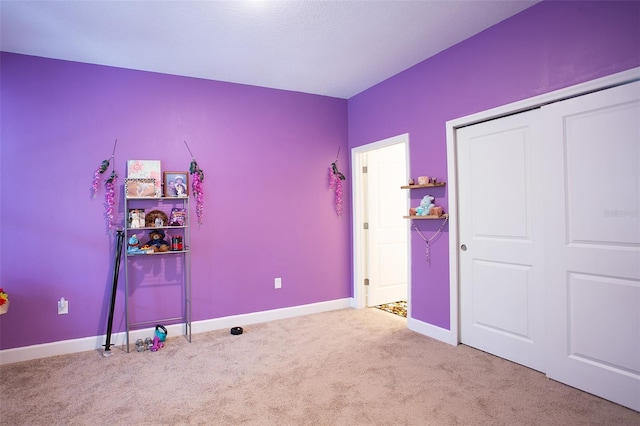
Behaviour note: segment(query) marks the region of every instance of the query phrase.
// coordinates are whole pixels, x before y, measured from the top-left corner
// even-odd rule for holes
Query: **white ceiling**
[[[0,49],[7,52],[238,83],[310,93],[348,99],[362,91],[535,4],[541,0],[409,1],[78,1],[26,1],[1,0]]]

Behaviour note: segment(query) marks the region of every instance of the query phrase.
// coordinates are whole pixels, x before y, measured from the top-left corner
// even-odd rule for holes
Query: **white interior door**
[[[547,317],[548,377],[600,396],[636,410],[640,410],[640,83],[636,82],[557,103],[544,107],[546,120],[547,195],[544,202],[553,220],[549,220],[546,227],[547,259]]]
[[[459,227],[460,299],[460,342],[538,370],[544,370],[544,271],[543,212],[548,206],[544,199],[542,186],[534,177],[540,172],[535,169],[541,165],[541,149],[535,137],[540,110],[534,110],[462,128],[457,130],[458,152]]]
[[[369,284],[367,292],[367,306],[373,306],[407,299],[408,260],[407,221],[403,217],[407,212],[407,193],[399,187],[407,183],[407,173],[405,144],[400,143],[366,152],[367,209],[368,237],[368,274]]]

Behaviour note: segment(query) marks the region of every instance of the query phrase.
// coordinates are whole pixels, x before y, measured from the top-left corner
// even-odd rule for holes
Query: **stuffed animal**
[[[141,245],[139,240],[136,234],[132,234],[128,241],[127,249],[127,253],[132,254],[141,254],[145,253],[145,251],[141,249]]]
[[[140,228],[144,227],[144,213],[137,209],[133,209],[135,210],[131,210],[130,215],[131,221],[130,228]]]
[[[170,246],[168,242],[164,240],[165,234],[163,230],[156,229],[149,232],[150,240],[147,244],[149,246],[156,252],[165,252],[169,250]]]
[[[436,206],[432,203],[435,199],[436,198],[430,195],[425,195],[427,196],[424,196],[420,203],[420,206],[416,208],[416,215],[419,216],[428,216],[430,213],[431,208]]]

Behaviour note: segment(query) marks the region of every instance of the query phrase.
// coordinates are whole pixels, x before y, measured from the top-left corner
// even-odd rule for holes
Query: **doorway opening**
[[[407,301],[396,301],[398,302],[387,303],[375,306],[375,308],[379,309],[386,312],[402,317],[407,318]]]
[[[407,319],[410,315],[410,270],[409,266],[410,252],[409,239],[410,231],[408,222],[404,218],[409,207],[409,195],[399,187],[406,184],[409,174],[408,149],[409,137],[407,133],[352,149],[352,161],[353,227],[354,231],[353,248],[354,269],[353,284],[353,308],[375,307],[390,304],[403,307],[397,310]]]

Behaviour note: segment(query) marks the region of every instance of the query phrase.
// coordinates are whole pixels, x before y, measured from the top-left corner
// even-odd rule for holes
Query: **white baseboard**
[[[347,308],[351,307],[352,301],[351,297],[329,301],[272,310],[192,322],[192,334],[200,333],[238,326],[243,326],[277,320]],[[80,352],[98,350],[103,354],[106,335],[53,342],[23,347],[8,349],[0,351],[0,365]],[[143,339],[147,337],[153,337],[155,327],[131,331],[129,335],[131,350],[135,351],[134,343],[138,339]],[[112,353],[116,351],[126,351],[126,332],[112,334]],[[185,335],[184,323],[166,326],[169,336]]]
[[[452,331],[444,329],[434,325],[430,324],[411,318],[407,318],[407,328],[420,334],[421,334],[454,346],[458,346],[458,338]]]

